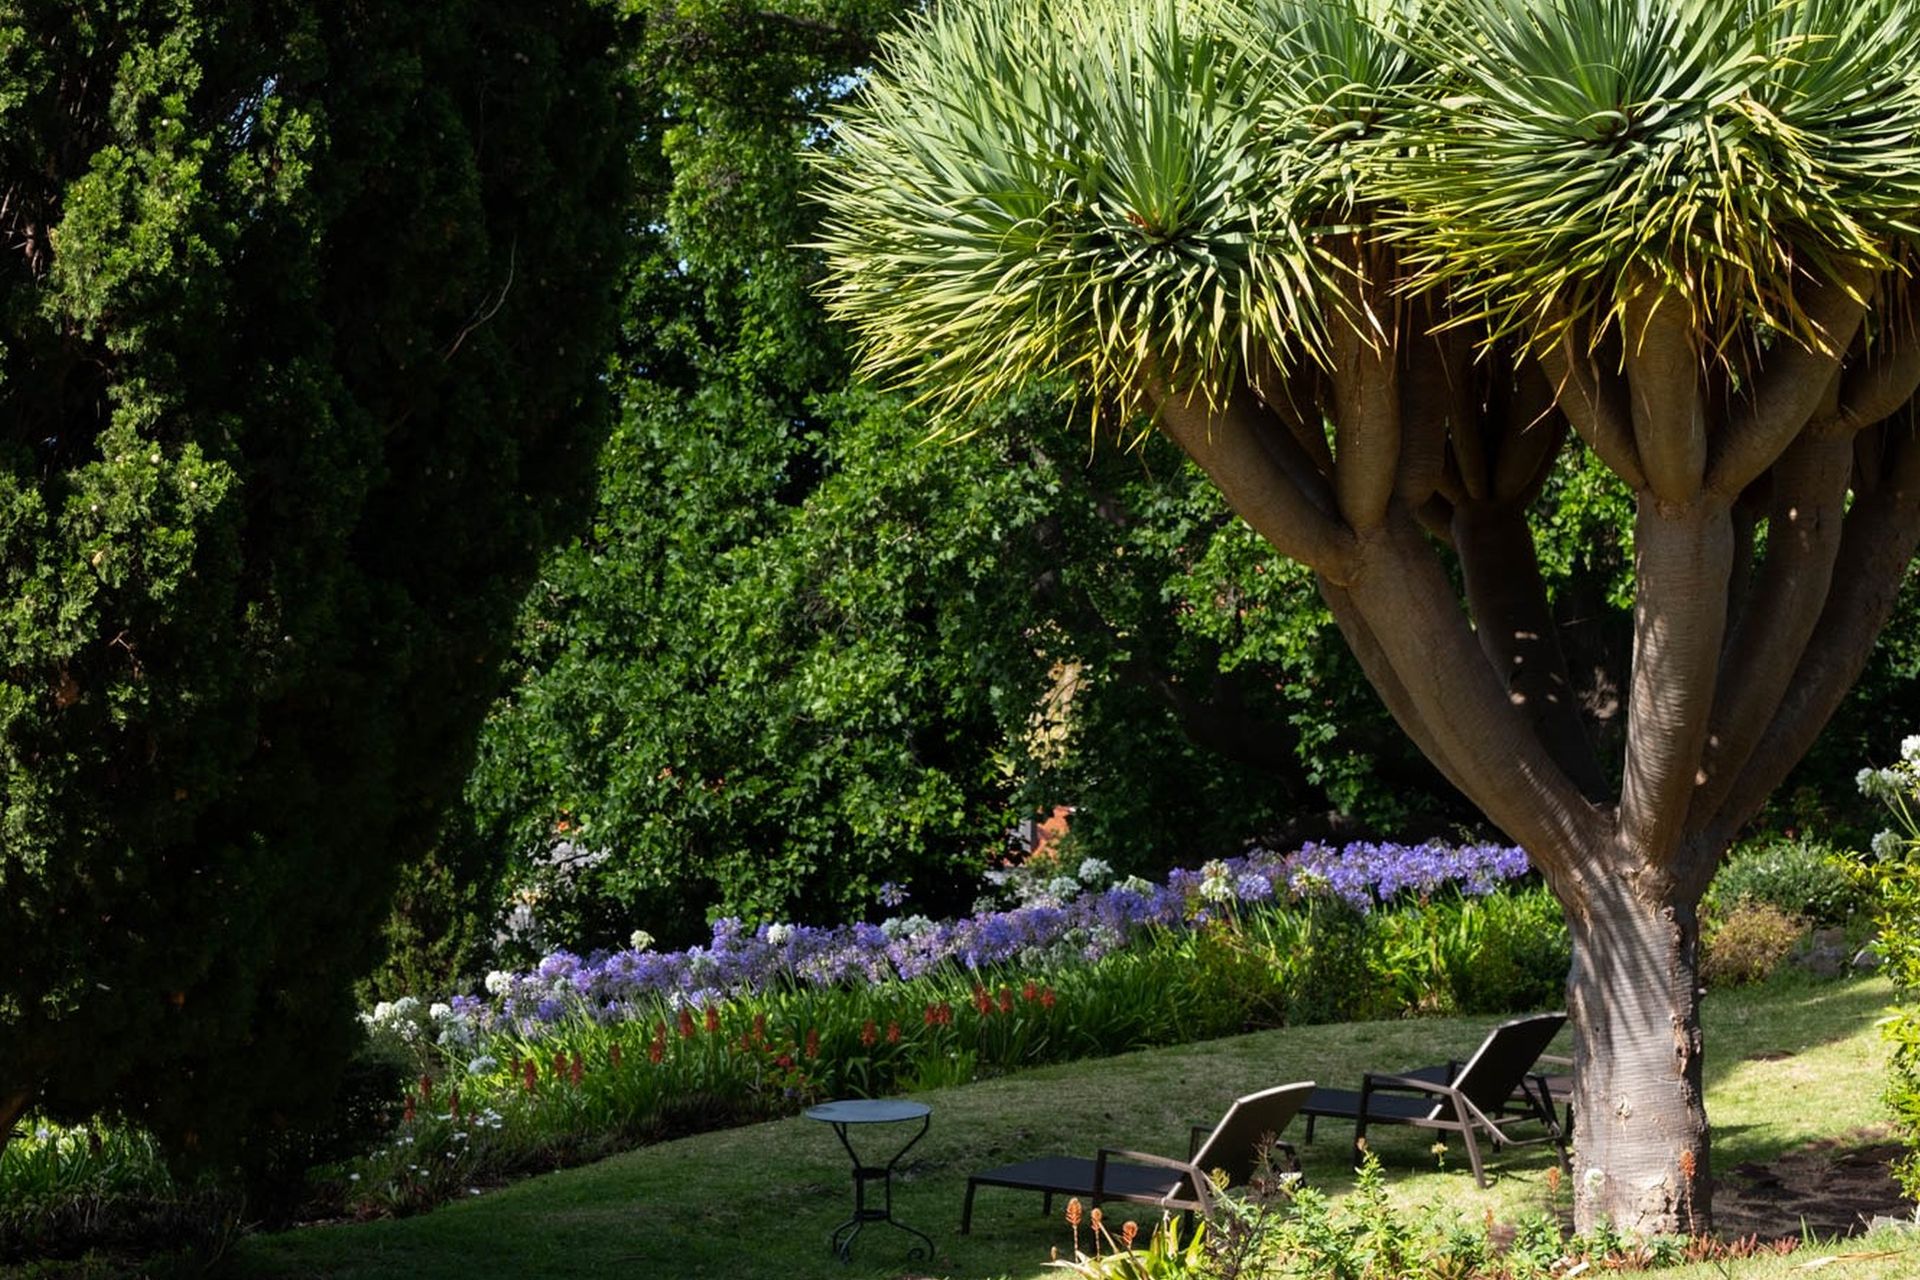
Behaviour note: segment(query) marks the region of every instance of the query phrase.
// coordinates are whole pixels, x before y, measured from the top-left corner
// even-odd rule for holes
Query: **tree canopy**
[[[517,602],[542,552],[574,519],[606,421],[605,358],[628,199],[618,28],[608,7],[583,2],[115,3],[13,6],[0,30],[0,572],[6,579],[6,658],[0,682],[0,935],[0,1143],[26,1106],[66,1120],[116,1113],[148,1126],[177,1156],[248,1158],[326,1093],[357,1033],[349,984],[373,964],[397,868],[425,847],[466,771]]]
[[[1144,409],[1273,548],[1307,566],[1370,681],[1411,739],[1492,820],[1524,845],[1566,907],[1577,954],[1569,989],[1581,1130],[1575,1214],[1649,1232],[1705,1225],[1708,1157],[1695,974],[1699,899],[1728,843],[1799,759],[1861,672],[1920,541],[1920,451],[1908,404],[1920,375],[1909,272],[1920,171],[1916,14],[1905,0],[1728,5],[1698,0],[1434,0],[1176,0],[1150,5],[979,0],[932,9],[897,35],[825,165],[830,301],[861,336],[866,368],[954,413],[1061,370],[1078,375],[1097,409],[1119,418]],[[1633,495],[1633,638],[1618,753],[1604,758],[1579,706],[1532,529],[1570,438]]]

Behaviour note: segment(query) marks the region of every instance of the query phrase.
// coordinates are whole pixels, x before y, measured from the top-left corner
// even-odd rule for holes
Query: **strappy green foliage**
[[[1724,0],[1554,0],[1461,0],[1435,7],[1424,56],[1445,69],[1400,169],[1388,182],[1406,211],[1402,232],[1424,280],[1444,282],[1501,328],[1541,329],[1550,305],[1604,322],[1617,318],[1624,294],[1638,283],[1667,285],[1688,301],[1704,340],[1723,347],[1753,321],[1809,336],[1794,300],[1797,285],[1847,259],[1883,269],[1914,232],[1913,213],[1920,205],[1920,90],[1920,9],[1906,0],[1791,0],[1787,3],[1728,3]]]
[[[1141,7],[1087,0],[1044,8],[1018,0],[939,7],[888,45],[889,66],[841,127],[844,148],[825,170],[829,218],[822,241],[838,268],[829,301],[862,332],[869,372],[931,382],[930,396],[947,404],[1000,394],[1050,369],[1074,369],[1100,392],[1129,400],[1148,376],[1182,387],[1244,359],[1246,336],[1312,350],[1320,331],[1318,295],[1326,266],[1307,238],[1311,224],[1272,147],[1260,144],[1266,66],[1236,53],[1219,24],[1185,2]]]
[[[861,333],[869,373],[918,384],[943,407],[992,397],[1042,371],[1075,370],[1098,392],[1129,401],[1153,381],[1218,388],[1253,360],[1319,356],[1329,317],[1353,295],[1352,272],[1390,248],[1397,288],[1443,292],[1451,315],[1534,341],[1581,317],[1600,341],[1634,289],[1666,285],[1688,299],[1703,347],[1762,342],[1775,329],[1815,342],[1794,296],[1850,262],[1883,269],[1901,261],[1920,207],[1920,5],[1911,0],[1428,0],[1173,0],[1146,8],[1115,0],[955,0],[894,38],[824,173],[831,305]]]

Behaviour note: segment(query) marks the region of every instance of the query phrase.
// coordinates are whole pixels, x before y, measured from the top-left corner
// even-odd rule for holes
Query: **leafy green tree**
[[[397,868],[425,848],[466,771],[518,601],[542,553],[578,511],[606,420],[605,362],[628,198],[618,25],[608,7],[586,3],[79,0],[8,7],[0,29],[0,537],[6,655],[0,680],[0,1144],[28,1107],[71,1121],[104,1110],[150,1127],[177,1156],[251,1160],[325,1096],[358,1033],[349,985],[374,963]]]
[[[1566,908],[1576,955],[1568,988],[1580,1115],[1575,1220],[1655,1233],[1706,1227],[1710,1181],[1696,975],[1699,900],[1731,840],[1800,758],[1862,670],[1920,539],[1920,452],[1908,406],[1920,372],[1906,272],[1920,175],[1919,16],[1907,0],[1810,0],[1794,5],[1564,0],[1543,7],[1500,0],[1230,0],[1155,5],[977,0],[938,7],[895,40],[828,166],[833,301],[865,339],[869,370],[964,407],[1069,369],[1115,414],[1147,409],[1269,544],[1313,570],[1320,592],[1380,696],[1421,750],[1533,859]],[[1633,493],[1633,642],[1619,757],[1604,762],[1579,710],[1536,553],[1532,515],[1570,437]]]
[[[490,719],[465,806],[428,867],[404,890],[389,986],[415,990],[489,962],[495,899],[470,887],[501,876],[510,919],[534,897],[532,946],[623,944],[636,925],[664,941],[695,941],[712,914],[817,919],[869,912],[884,881],[910,885],[915,910],[966,909],[981,864],[1019,813],[1072,801],[1080,850],[1141,871],[1234,849],[1251,833],[1388,792],[1369,780],[1398,766],[1394,789],[1431,797],[1445,783],[1394,735],[1315,604],[1298,609],[1278,567],[1171,444],[1132,457],[1090,449],[1085,428],[1044,397],[1000,407],[982,441],[925,447],[925,417],[870,393],[850,394],[843,336],[814,297],[819,255],[798,246],[817,232],[798,149],[830,145],[836,104],[899,4],[677,5],[654,8],[638,71],[644,180],[628,315],[631,375],[619,384],[627,411],[600,458],[602,485],[590,528],[551,559],[522,617],[515,686]],[[1071,714],[1035,724],[1036,708],[1070,690]]]

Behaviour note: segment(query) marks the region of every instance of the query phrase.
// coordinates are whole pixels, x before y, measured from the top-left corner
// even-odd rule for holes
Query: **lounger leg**
[[[1310,1114],[1306,1117],[1305,1142],[1311,1143],[1313,1139],[1316,1116]]]
[[[964,1235],[970,1233],[970,1226],[975,1192],[977,1184],[971,1177],[968,1182],[963,1205],[963,1215],[959,1233]]]
[[[1475,1132],[1475,1125],[1466,1105],[1456,1093],[1454,1103],[1454,1110],[1460,1125],[1461,1134],[1467,1150],[1470,1166],[1473,1172],[1478,1186],[1484,1190],[1488,1185]]]
[[[1052,1212],[1052,1198],[1053,1194],[1050,1190],[1043,1192],[1043,1216],[1051,1217]]]

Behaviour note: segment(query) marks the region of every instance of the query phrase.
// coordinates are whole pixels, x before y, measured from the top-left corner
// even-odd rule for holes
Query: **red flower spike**
[[[899,1044],[901,1037],[901,1030],[898,1022],[890,1021],[887,1028],[886,1039],[888,1044]]]
[[[716,1006],[708,1005],[705,1011],[704,1023],[706,1031],[711,1034],[718,1034],[721,1029],[720,1017]]]
[[[412,1124],[416,1117],[416,1113],[415,1104],[413,1099],[410,1095],[406,1100],[403,1112],[403,1123]]]
[[[449,1115],[452,1120],[459,1121],[462,1117],[461,1105],[458,1087],[449,1090],[450,1108]]]
[[[433,1081],[431,1075],[423,1074],[419,1080],[420,1099],[424,1103],[430,1104],[432,1100],[433,1088]]]
[[[582,1053],[576,1050],[572,1056],[569,1066],[569,1079],[571,1084],[576,1087],[582,1084],[584,1077],[584,1059]]]
[[[1012,1013],[1014,1005],[1013,996],[1010,989],[1003,986],[999,991],[998,1007],[1002,1014]]]
[[[616,1071],[621,1068],[623,1055],[620,1043],[614,1043],[609,1048],[609,1064]]]
[[[1057,1002],[1053,988],[1049,987],[1043,990],[1040,998],[1040,1002],[1043,1008],[1049,1010],[1053,1009]]]
[[[878,1039],[878,1033],[875,1021],[871,1019],[866,1019],[859,1037],[863,1047],[872,1047]]]
[[[538,1078],[538,1068],[535,1059],[528,1057],[522,1065],[522,1079],[525,1090],[530,1093],[536,1091]]]
[[[650,1063],[658,1065],[662,1060],[664,1055],[664,1043],[657,1039],[649,1044],[648,1057]]]
[[[938,1021],[937,1008],[934,1004],[929,1003],[926,1007],[923,1015],[924,1023],[929,1027],[937,1025]]]
[[[568,1061],[566,1055],[562,1052],[555,1052],[551,1065],[554,1078],[557,1082],[565,1079],[568,1072]]]
[[[681,1038],[686,1039],[692,1038],[696,1032],[695,1024],[690,1010],[684,1007],[679,1011],[678,1020],[678,1031]]]
[[[1024,983],[1022,991],[1022,999],[1030,1004],[1039,998],[1038,986],[1030,980]]]
[[[817,1058],[819,1053],[819,1035],[818,1030],[810,1027],[805,1036],[804,1056],[809,1059]]]

